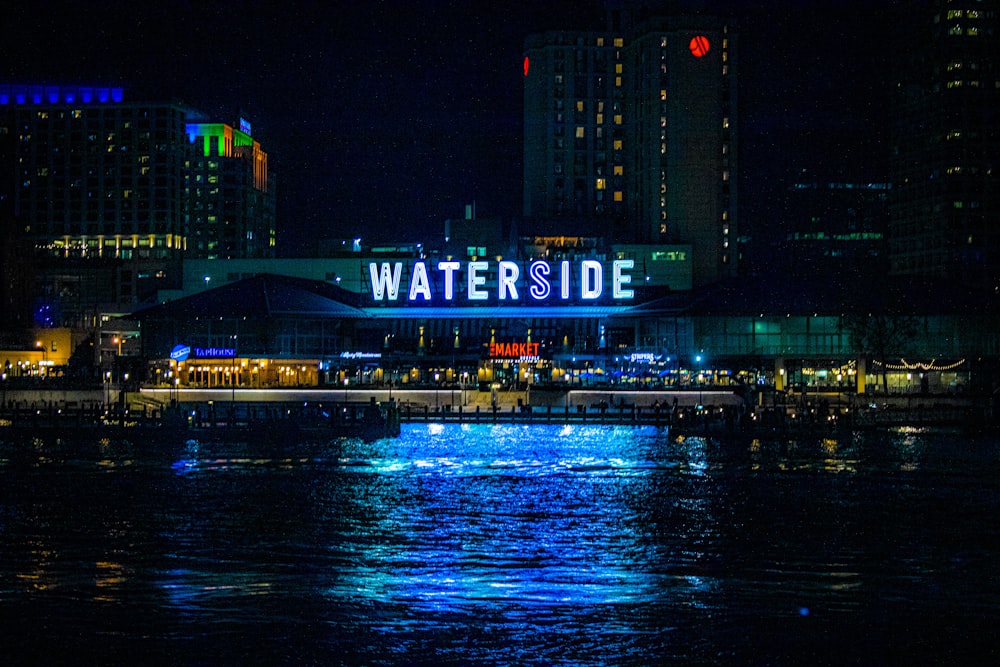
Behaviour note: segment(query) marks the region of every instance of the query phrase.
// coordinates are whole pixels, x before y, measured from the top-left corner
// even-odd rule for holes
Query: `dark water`
[[[910,430],[841,439],[791,442],[676,440],[661,430],[617,427],[415,425],[396,440],[275,447],[189,443],[175,450],[148,443],[36,443],[0,445],[0,659],[4,664],[631,665],[672,664],[796,665],[997,664],[1000,621],[1000,443],[953,433]]]

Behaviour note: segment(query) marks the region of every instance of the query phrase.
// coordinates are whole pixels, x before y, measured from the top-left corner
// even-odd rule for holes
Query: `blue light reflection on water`
[[[901,655],[962,657],[999,621],[996,512],[1000,507],[998,444],[913,429],[835,439],[719,442],[671,436],[659,429],[603,426],[435,425],[409,425],[399,439],[279,448],[188,442],[168,461],[139,455],[68,458],[41,446],[0,460],[1,581],[0,610],[25,637],[24,656],[62,639],[81,656],[99,655],[106,664],[134,649],[155,649],[179,662],[263,662],[291,664],[644,664],[670,662],[799,664],[802,660],[882,662]]]

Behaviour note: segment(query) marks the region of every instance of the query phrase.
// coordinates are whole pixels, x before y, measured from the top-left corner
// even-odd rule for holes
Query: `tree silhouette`
[[[903,352],[919,330],[919,321],[911,315],[869,313],[844,315],[842,319],[844,327],[848,333],[851,346],[855,349],[859,356],[864,355],[878,361],[881,365],[883,390],[888,395],[887,368],[887,356],[891,353],[895,355]]]

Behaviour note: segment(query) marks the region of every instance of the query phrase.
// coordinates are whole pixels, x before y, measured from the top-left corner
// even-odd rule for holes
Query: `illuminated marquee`
[[[604,294],[604,265],[598,260],[582,260],[575,272],[570,261],[563,261],[558,264],[558,279],[554,287],[551,277],[554,266],[544,261],[538,260],[530,263],[525,276],[521,277],[521,265],[513,261],[498,261],[496,268],[496,286],[486,286],[491,263],[487,261],[470,261],[465,264],[465,298],[470,301],[486,301],[493,291],[499,301],[519,301],[522,297],[519,286],[524,288],[533,301],[546,301],[554,296],[561,300],[570,300],[573,279],[579,279],[579,298],[583,300],[597,300]],[[403,263],[369,262],[369,269],[373,300],[399,300]],[[431,301],[433,296],[428,262],[418,261],[413,264],[406,293],[408,301]],[[626,272],[634,268],[634,260],[613,260],[610,280],[613,299],[633,299],[635,290],[627,288],[633,277]],[[444,299],[451,302],[455,299],[456,284],[462,269],[462,262],[449,260],[437,262],[436,269]]]
[[[345,351],[340,354],[341,359],[380,359],[382,354],[377,352],[357,352]]]
[[[211,358],[234,357],[236,356],[236,352],[235,348],[217,348],[213,347],[209,348],[202,348],[196,347],[192,349],[193,354],[191,355],[197,358]]]
[[[535,342],[502,342],[498,343],[490,343],[489,350],[489,354],[490,358],[499,359],[538,360],[539,356],[539,343]]]

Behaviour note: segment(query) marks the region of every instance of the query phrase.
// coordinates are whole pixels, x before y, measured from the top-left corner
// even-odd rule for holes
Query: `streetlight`
[[[37,348],[41,351],[42,355],[42,360],[39,366],[39,375],[47,375],[47,350],[42,341],[38,339],[35,344]]]
[[[232,336],[233,344],[232,366],[231,373],[231,392],[232,390],[231,403],[235,402],[236,373],[236,362],[238,338],[238,334]]]

